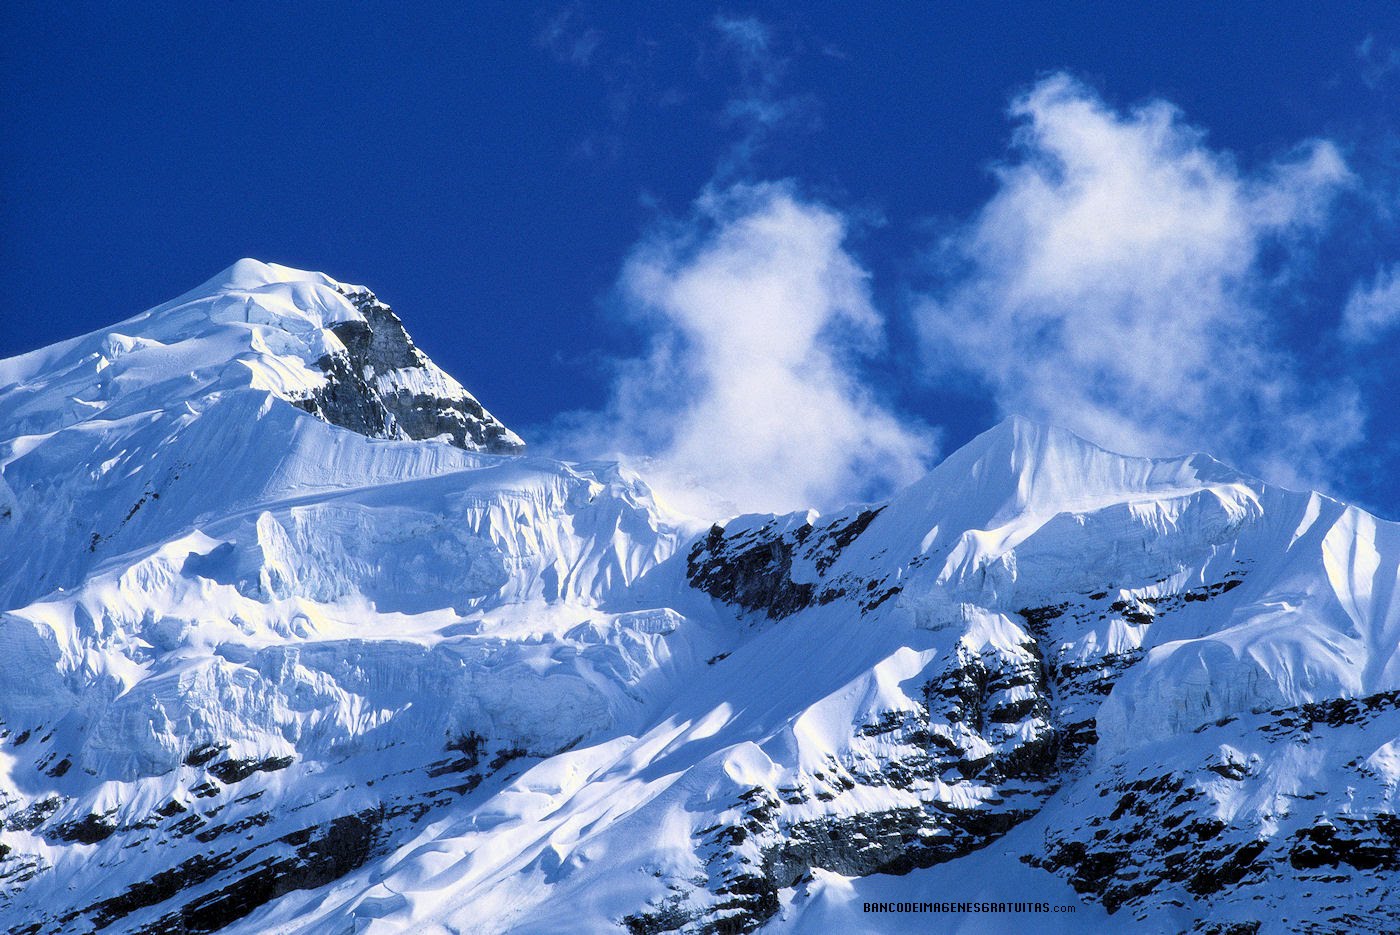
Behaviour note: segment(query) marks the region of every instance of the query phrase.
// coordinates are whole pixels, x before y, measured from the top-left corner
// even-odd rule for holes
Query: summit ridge
[[[190,293],[108,328],[0,363],[0,832],[0,928],[21,933],[588,931],[630,933],[806,932],[869,928],[865,902],[961,899],[1074,907],[1035,919],[1044,931],[1272,933],[1400,928],[1392,893],[1400,860],[1400,526],[1320,494],[1279,489],[1200,454],[1154,459],[1119,456],[1063,430],[1014,417],[982,434],[890,500],[823,513],[751,514],[707,522],[669,512],[629,467],[539,458],[415,346],[397,315],[363,286],[245,259]],[[881,929],[921,931],[925,918],[882,916]]]

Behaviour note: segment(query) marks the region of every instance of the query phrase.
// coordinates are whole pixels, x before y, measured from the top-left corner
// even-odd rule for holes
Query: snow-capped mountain
[[[832,932],[1041,930],[1248,933],[1397,930],[1400,754],[1400,527],[1320,495],[1275,489],[1202,455],[1162,460],[1120,457],[1061,430],[1013,419],[983,434],[892,500],[827,515],[743,516],[712,525],[669,513],[625,467],[544,460],[414,347],[398,317],[369,292],[319,275],[245,260],[188,294],[105,330],[0,363],[0,924],[11,932]],[[1011,902],[1072,912],[907,914],[867,911],[868,903]]]

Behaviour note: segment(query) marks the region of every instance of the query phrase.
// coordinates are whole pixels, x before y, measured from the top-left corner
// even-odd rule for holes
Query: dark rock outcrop
[[[336,324],[330,329],[345,347],[343,351],[324,356],[317,362],[328,378],[326,384],[305,399],[294,400],[297,405],[328,422],[370,437],[413,439],[443,438],[460,448],[498,453],[518,453],[525,447],[519,438],[438,368],[413,343],[397,315],[369,291],[355,291],[345,296],[365,318]]]
[[[764,613],[773,620],[784,618],[815,604],[827,604],[852,592],[850,583],[838,578],[827,582],[825,575],[842,552],[867,529],[884,507],[859,511],[854,516],[840,515],[818,527],[809,523],[781,532],[774,521],[756,529],[729,534],[723,526],[714,525],[705,537],[695,542],[687,556],[687,577],[692,586],[722,601]],[[861,593],[864,609],[871,609],[898,592],[898,588],[882,588],[879,582],[862,582],[866,587]],[[801,581],[794,579],[794,564],[809,563],[817,580]]]
[[[1150,905],[1184,897],[1203,902],[1219,895],[1237,894],[1263,907],[1271,897],[1291,892],[1316,907],[1315,917],[1326,917],[1332,890],[1377,895],[1376,915],[1361,929],[1337,916],[1335,931],[1396,931],[1400,913],[1383,898],[1395,867],[1400,864],[1400,820],[1391,811],[1348,813],[1354,806],[1351,797],[1365,780],[1363,763],[1346,763],[1353,787],[1275,792],[1277,831],[1220,812],[1221,797],[1246,797],[1274,787],[1265,763],[1289,760],[1288,748],[1337,743],[1328,733],[1363,728],[1379,718],[1393,718],[1400,693],[1388,692],[1360,698],[1330,700],[1262,713],[1248,738],[1268,751],[1268,757],[1246,756],[1226,743],[1193,769],[1149,770],[1100,783],[1067,808],[1062,826],[1046,830],[1043,852],[1023,856],[1025,862],[1062,875],[1079,892],[1100,901],[1110,913],[1151,913]],[[1215,735],[1239,742],[1236,717],[1197,730],[1207,742]],[[1219,925],[1204,921],[1196,931],[1249,931],[1260,927],[1263,916]]]
[[[8,812],[5,829],[36,832],[54,846],[83,847],[116,840],[122,848],[166,855],[166,867],[147,879],[110,890],[94,902],[32,917],[14,931],[27,935],[112,930],[148,935],[167,935],[217,931],[279,897],[296,890],[314,888],[339,879],[408,834],[427,816],[475,791],[487,777],[523,760],[556,753],[536,754],[469,732],[448,737],[444,749],[453,757],[406,764],[393,759],[381,760],[380,771],[364,782],[365,790],[376,790],[383,779],[411,773],[422,778],[407,791],[377,795],[369,791],[359,805],[340,814],[288,826],[296,812],[267,808],[268,775],[293,768],[293,757],[218,759],[230,744],[209,743],[191,749],[181,769],[190,770],[184,792],[141,815],[123,815],[119,809],[60,820],[54,818],[65,802],[54,796]],[[14,892],[49,866],[40,856],[0,847],[0,917]],[[334,785],[319,792],[320,799],[331,799],[344,788]]]

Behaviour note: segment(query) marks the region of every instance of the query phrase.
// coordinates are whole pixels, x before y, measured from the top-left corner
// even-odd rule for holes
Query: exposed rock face
[[[1085,758],[1098,739],[1094,711],[1142,654],[1140,649],[1115,649],[1100,635],[1115,628],[1168,627],[1177,612],[1221,599],[1244,583],[1245,569],[1237,566],[1206,585],[1163,589],[1173,569],[1165,566],[1136,587],[1105,585],[1064,594],[1056,603],[1005,610],[966,604],[944,607],[928,625],[961,634],[951,651],[931,661],[917,677],[908,707],[885,710],[869,721],[852,724],[844,755],[831,758],[825,768],[745,790],[716,824],[701,831],[695,847],[706,869],[704,880],[673,882],[671,895],[624,920],[632,933],[756,931],[778,912],[780,892],[808,880],[814,867],[854,878],[874,873],[902,874],[958,859],[985,846],[1039,813],[1051,796],[1086,770]],[[795,517],[713,528],[688,551],[687,574],[693,587],[781,625],[796,614],[828,604],[860,620],[902,592],[904,582],[930,559],[920,554],[900,563],[879,549],[877,562],[854,545],[881,514],[881,508],[853,510],[818,524]],[[1147,839],[1147,828],[1124,827],[1116,812],[1111,828],[1122,828],[1122,850],[1102,844],[1103,835],[1055,849],[1046,869],[1072,869],[1074,886],[1116,912],[1145,884],[1137,876],[1133,842]],[[1191,852],[1189,863],[1160,868],[1163,879],[1190,880],[1194,895],[1210,894],[1242,881],[1262,845],[1249,841]],[[1178,780],[1138,783],[1161,795],[1134,799],[1145,821],[1192,797]],[[1177,845],[1197,844],[1219,832],[1218,824],[1197,818]],[[851,804],[893,797],[908,804],[872,811]],[[1108,883],[1118,871],[1134,878],[1125,890]],[[1230,775],[1241,766],[1227,760],[1213,767]],[[1384,834],[1379,845],[1356,851],[1369,855],[1383,852]]]
[[[1010,897],[1081,910],[1050,930],[1285,934],[1400,929],[1392,903],[1400,843],[1400,528],[1321,496],[1272,489],[1202,456],[1155,460],[1118,457],[1053,429],[1012,420],[974,441],[888,503],[829,515],[743,516],[706,530],[668,514],[638,477],[617,466],[478,455],[511,446],[412,346],[393,314],[362,290],[311,274],[246,261],[195,292],[111,329],[0,366],[0,931],[49,935],[397,931],[771,932],[868,930],[860,898]]]
[[[884,507],[833,517],[817,528],[810,520],[798,524],[792,519],[781,529],[777,518],[756,528],[729,533],[721,525],[714,525],[706,536],[693,544],[687,556],[687,576],[692,586],[718,599],[751,611],[761,611],[772,619],[782,619],[816,604],[826,604],[846,595],[851,587],[859,587],[862,610],[871,610],[900,592],[898,587],[884,587],[884,579],[856,579],[825,574],[842,552],[865,530]],[[795,564],[803,572],[794,577]]]
[[[1136,588],[1111,583],[1062,593],[1054,603],[1019,607],[1012,614],[964,604],[935,616],[929,625],[964,632],[952,653],[924,671],[915,705],[854,726],[847,753],[824,770],[747,790],[696,844],[708,871],[704,887],[676,885],[672,896],[625,920],[632,932],[752,932],[779,912],[780,893],[809,879],[814,867],[856,878],[872,873],[905,873],[965,856],[1041,813],[1053,796],[1070,797],[1045,818],[1042,847],[1022,853],[1023,862],[1055,873],[1129,925],[1153,925],[1165,907],[1196,906],[1191,932],[1254,933],[1279,925],[1286,931],[1396,931],[1400,914],[1389,898],[1400,859],[1400,827],[1388,765],[1400,725],[1400,694],[1392,691],[1225,717],[1194,730],[1195,739],[1154,768],[1124,756],[1100,766],[1090,761],[1100,735],[1095,712],[1145,654],[1102,638],[1108,632],[1180,632],[1182,614],[1224,613],[1250,574],[1250,561],[1237,559],[1199,584],[1167,586],[1177,573],[1172,564],[1145,568]],[[862,512],[854,524],[837,518],[823,528],[776,521],[730,533],[718,526],[691,548],[688,569],[694,587],[779,623],[823,603],[844,606],[871,592],[896,591],[910,569],[865,580],[834,560],[871,523]],[[912,804],[872,811],[844,806],[864,789],[908,793]],[[1195,762],[1180,762],[1181,749],[1213,750]],[[957,789],[956,803],[931,791]],[[1302,778],[1291,763],[1312,763]],[[1245,805],[1273,801],[1263,813]]]
[[[328,811],[315,803],[345,794],[346,789],[298,772],[299,785],[306,792],[297,803],[275,802],[279,792],[258,775],[294,769],[291,757],[258,761],[223,757],[227,745],[208,744],[191,751],[178,774],[176,795],[144,815],[117,823],[112,813],[59,822],[48,820],[65,803],[54,797],[21,809],[9,806],[4,827],[33,832],[61,845],[114,843],[131,861],[153,854],[169,855],[157,872],[93,903],[28,914],[23,924],[9,929],[19,935],[39,935],[50,932],[124,931],[141,935],[216,932],[284,894],[329,883],[354,870],[414,830],[424,818],[458,801],[495,774],[518,772],[538,755],[470,733],[449,739],[440,752],[423,762],[406,763],[403,758],[371,757],[366,769],[383,772],[358,780],[359,791],[348,801],[372,802],[349,810],[333,806],[323,819],[300,817]],[[27,882],[47,868],[41,856],[6,849],[0,852],[0,915]],[[371,791],[376,785],[390,787],[378,796]]]
[[[326,374],[327,384],[296,404],[329,422],[370,437],[417,440],[441,437],[462,449],[514,454],[524,450],[524,442],[487,411],[473,396],[432,363],[413,343],[397,315],[370,291],[346,291],[344,295],[365,318],[337,323],[330,328],[345,350],[323,356],[317,363]]]
[[[1102,902],[1111,912],[1143,922],[1159,907],[1174,900],[1228,900],[1240,904],[1228,922],[1200,920],[1192,931],[1256,931],[1273,917],[1272,904],[1287,912],[1287,896],[1302,894],[1315,923],[1303,930],[1384,932],[1400,929],[1400,910],[1391,897],[1394,869],[1400,865],[1400,826],[1386,783],[1360,758],[1333,765],[1346,784],[1337,786],[1321,780],[1330,770],[1317,770],[1312,782],[1302,786],[1287,774],[1287,762],[1321,751],[1328,760],[1366,746],[1365,735],[1392,742],[1400,728],[1400,694],[1391,693],[1273,710],[1200,728],[1201,746],[1215,751],[1202,759],[1134,769],[1120,760],[1110,765],[1105,778],[1074,798],[1075,810],[1046,829],[1043,852],[1025,855],[1025,862],[1063,874],[1075,889]],[[1260,826],[1238,804],[1263,796],[1272,798],[1269,820]],[[1241,720],[1249,728],[1241,740]]]
[[[1051,689],[1028,636],[1022,649],[1007,651],[989,647],[977,653],[960,642],[954,656],[936,661],[920,678],[923,687],[913,709],[886,711],[873,722],[858,725],[846,756],[831,759],[825,767],[773,785],[752,787],[740,795],[717,824],[702,831],[696,846],[707,868],[704,887],[678,886],[674,897],[626,919],[631,932],[752,932],[779,910],[778,891],[797,885],[818,868],[849,876],[906,872],[956,859],[986,845],[1032,815],[1061,782],[1056,729],[1051,724]],[[895,795],[911,804],[871,811],[852,806],[869,794],[884,800]]]

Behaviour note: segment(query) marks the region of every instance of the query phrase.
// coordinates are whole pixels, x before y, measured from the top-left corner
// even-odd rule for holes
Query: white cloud
[[[742,63],[746,70],[752,69],[763,73],[763,81],[768,84],[777,79],[772,73],[773,61],[771,56],[772,34],[767,25],[755,17],[734,16],[719,14],[711,21],[714,27],[740,54]]]
[[[1161,455],[1200,447],[1268,471],[1286,483],[1319,478],[1331,453],[1357,441],[1362,417],[1350,390],[1306,387],[1274,340],[1266,301],[1282,282],[1261,258],[1272,248],[1295,249],[1327,222],[1332,197],[1352,178],[1339,152],[1328,142],[1312,141],[1260,172],[1245,172],[1228,155],[1212,149],[1172,106],[1160,100],[1120,114],[1071,77],[1055,74],[1014,101],[1010,112],[1017,124],[1013,159],[997,169],[998,190],[978,214],[941,244],[942,279],[917,312],[930,363],[944,379],[972,377],[986,385],[1003,410],[1053,421],[1119,450]]]
[[[719,39],[718,50],[729,57],[737,69],[738,83],[724,110],[724,118],[738,133],[730,148],[719,160],[714,177],[717,182],[728,182],[752,175],[756,156],[778,134],[799,135],[819,125],[819,108],[813,96],[780,93],[789,62],[780,52],[772,30],[764,22],[752,17],[733,17],[720,14],[710,23]]]
[[[537,44],[552,53],[559,62],[587,69],[604,37],[600,30],[582,24],[578,9],[574,7],[567,7],[558,11],[545,25],[536,38]]]
[[[831,208],[800,199],[787,184],[737,185],[702,195],[687,221],[659,230],[637,247],[626,264],[618,288],[620,301],[653,338],[647,356],[619,363],[611,401],[604,413],[575,413],[565,420],[556,446],[579,453],[607,451],[631,461],[645,460],[644,474],[668,501],[695,515],[836,506],[850,499],[878,496],[921,475],[934,451],[928,430],[906,424],[874,395],[860,376],[859,358],[880,348],[883,322],[871,305],[866,273],[845,248],[846,224]]]
[[[1400,324],[1400,262],[1386,270],[1381,270],[1369,285],[1357,285],[1351,292],[1343,312],[1342,337],[1353,344],[1364,344],[1373,342]]]
[[[1372,90],[1380,89],[1390,75],[1400,71],[1400,48],[1392,47],[1378,48],[1373,35],[1367,35],[1356,48],[1356,54],[1361,64],[1361,76],[1364,83]]]

